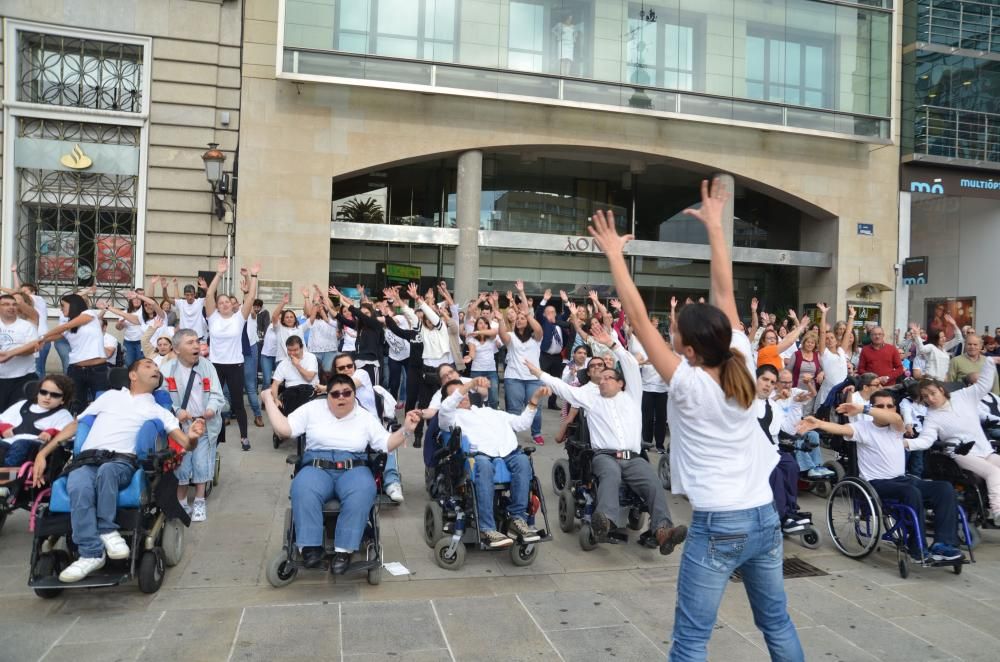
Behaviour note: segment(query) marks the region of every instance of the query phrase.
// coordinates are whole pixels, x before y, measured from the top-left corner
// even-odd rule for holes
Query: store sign
[[[988,175],[989,171],[975,170],[943,169],[908,165],[901,170],[900,189],[906,192],[940,196],[968,196],[1000,199],[1000,177],[992,177]]]
[[[904,285],[924,285],[928,283],[928,256],[912,257],[905,259],[902,270],[902,281]]]
[[[79,144],[73,142],[27,137],[19,137],[14,140],[14,165],[18,168],[41,170],[56,170],[86,173],[100,173],[112,175],[138,175],[140,150],[137,146],[87,143]]]
[[[601,252],[596,242],[591,237],[583,236],[568,236],[564,238],[566,242],[563,250],[569,252]]]
[[[391,281],[407,283],[413,281],[420,281],[422,272],[421,267],[412,265],[389,263],[385,263],[384,273],[387,280]]]

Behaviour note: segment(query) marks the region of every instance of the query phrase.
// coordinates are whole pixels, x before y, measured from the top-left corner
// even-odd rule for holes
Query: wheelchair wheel
[[[217,486],[219,482],[221,473],[221,457],[216,450],[213,478],[210,482],[210,486],[207,486],[207,488],[211,486]]]
[[[874,497],[874,490],[864,481],[854,478],[847,478],[834,486],[827,502],[827,526],[831,539],[840,552],[851,558],[861,559],[874,551],[879,541],[882,521],[882,514],[879,500]]]
[[[551,475],[554,492],[557,496],[566,488],[569,482],[569,464],[567,459],[560,459],[555,461],[552,468]]]
[[[567,489],[559,494],[558,515],[560,529],[564,532],[571,533],[575,526],[575,499],[570,489]]]
[[[801,535],[801,541],[804,546],[809,549],[818,549],[820,540],[819,533],[815,529],[809,528]]]
[[[643,524],[643,512],[637,507],[633,507],[628,509],[627,521],[627,525],[630,530],[637,531],[641,529]]]
[[[273,447],[274,449],[278,449],[280,447],[282,439],[275,434],[272,434],[272,439]]]
[[[140,590],[144,593],[149,594],[157,592],[161,586],[165,575],[165,565],[162,552],[158,547],[143,553],[138,568],[138,582]]]
[[[909,564],[907,558],[904,556],[900,556],[898,563],[898,568],[900,577],[904,579],[908,578],[909,572]]]
[[[834,472],[835,476],[832,482],[837,483],[844,479],[846,472],[843,466],[839,460],[834,460],[830,461],[824,462],[823,466],[828,469]]]
[[[430,501],[426,504],[424,514],[423,533],[424,541],[429,547],[433,548],[438,539],[445,535],[443,524],[443,511],[441,505],[436,501]]]
[[[214,481],[210,480],[205,483],[205,497],[206,499],[210,497],[214,486],[213,482]]]
[[[538,552],[538,543],[523,545],[513,545],[510,549],[510,555],[513,565],[521,567],[531,565],[537,556]]]
[[[53,550],[55,551],[40,554],[37,559],[32,574],[36,578],[51,577],[56,577],[63,569],[69,565],[70,559],[68,553],[62,550]],[[34,593],[39,597],[45,599],[52,599],[58,597],[64,590],[60,588],[50,588],[48,589],[34,589]]]
[[[449,555],[449,548],[451,544],[451,537],[446,537],[438,540],[434,546],[434,559],[438,566],[444,569],[453,570],[459,570],[464,564],[466,553],[465,545],[460,542],[454,552]]]
[[[590,551],[596,548],[598,544],[596,537],[594,535],[592,527],[590,523],[585,522],[581,527],[579,534],[579,544],[584,551]]]
[[[268,581],[273,587],[278,588],[286,586],[292,582],[296,575],[298,569],[293,563],[289,561],[287,552],[283,550],[269,561],[266,567],[266,577]]]
[[[176,566],[181,560],[183,556],[184,546],[184,526],[178,519],[169,519],[164,524],[161,545],[165,565],[169,567]]]
[[[665,452],[661,455],[657,465],[657,473],[662,483],[664,489],[669,492],[671,488],[670,467],[670,456],[669,445],[665,445]]]
[[[955,575],[959,575],[962,573],[963,563],[957,563],[952,566],[953,572]]]
[[[827,480],[820,480],[813,484],[811,489],[812,493],[819,497],[824,499],[828,497],[832,490],[831,482]]]
[[[382,571],[381,565],[371,568],[367,572],[367,581],[369,585],[377,586],[381,583]]]

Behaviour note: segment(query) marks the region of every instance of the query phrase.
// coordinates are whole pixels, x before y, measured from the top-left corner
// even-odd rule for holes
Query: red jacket
[[[896,346],[886,343],[879,349],[875,349],[871,344],[862,348],[857,371],[859,375],[868,372],[874,373],[880,376],[889,378],[889,384],[893,384],[905,373]]]

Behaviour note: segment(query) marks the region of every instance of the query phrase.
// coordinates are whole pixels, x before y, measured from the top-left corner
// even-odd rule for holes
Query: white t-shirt
[[[107,362],[111,365],[115,365],[117,360],[118,339],[110,333],[104,333],[103,338],[103,342],[105,350],[114,349],[111,355],[107,357]]]
[[[39,337],[45,334],[48,329],[48,308],[47,304],[43,298],[37,295],[31,295],[33,302],[33,306],[38,315],[38,325]]]
[[[37,325],[17,317],[11,325],[0,320],[0,351],[12,351],[31,341],[35,340],[39,337]],[[0,379],[11,379],[25,376],[36,372],[34,353],[30,352],[12,358],[5,362],[0,364]]]
[[[486,407],[457,408],[463,397],[457,387],[442,403],[439,412],[439,422],[441,429],[450,430],[456,426],[461,428],[463,436],[467,437],[471,446],[478,452],[491,457],[504,457],[515,451],[518,447],[516,432],[529,430],[535,413],[535,409],[527,407],[518,416]]]
[[[246,321],[240,311],[235,312],[228,318],[224,317],[216,310],[208,319],[208,324],[210,339],[210,353],[209,358],[212,363],[229,365],[243,363],[242,345],[243,327]]]
[[[131,313],[138,317],[139,323],[133,323],[127,320],[121,320],[124,322],[123,341],[139,342],[145,330],[145,324],[142,315],[142,309],[137,309]]]
[[[293,437],[305,434],[306,441],[305,450],[341,450],[359,453],[364,451],[369,444],[374,450],[388,452],[387,444],[390,434],[381,424],[376,416],[356,404],[351,412],[339,419],[329,409],[328,398],[321,400],[313,400],[301,406],[287,417]]]
[[[273,325],[268,325],[262,341],[262,345],[260,354],[263,356],[275,357],[276,351],[276,336]]]
[[[205,337],[206,333],[206,321],[204,315],[204,298],[199,298],[189,305],[185,299],[175,299],[175,305],[178,315],[178,327],[182,329],[191,329],[196,331],[200,337]]]
[[[75,419],[65,407],[57,410],[50,415],[36,420],[34,426],[39,433],[49,429],[61,430]],[[22,420],[20,411],[26,401],[20,400],[11,406],[0,415],[0,423],[10,424],[15,428],[21,424]],[[31,439],[37,437],[37,433],[33,434],[21,433],[2,440],[9,443],[18,439]],[[39,414],[47,410],[36,404],[32,404],[30,408],[31,412]]]
[[[869,403],[864,398],[859,391],[856,390],[851,393],[851,403],[863,406]],[[861,413],[857,415],[848,417],[849,423],[853,424],[858,421],[873,421],[872,417],[868,414]]]
[[[536,380],[524,364],[524,358],[537,366],[540,361],[540,342],[532,336],[525,342],[520,341],[514,332],[509,332],[508,350],[504,378],[531,381]]]
[[[305,326],[309,330],[308,349],[310,352],[319,353],[334,352],[338,351],[339,340],[338,335],[338,323],[334,320],[325,320],[317,317],[314,321],[308,321]]]
[[[286,342],[288,338],[294,336],[302,338],[303,336],[301,327],[288,327],[279,324],[275,329],[275,356],[277,361],[283,361],[288,358],[287,351]]]
[[[772,407],[781,411],[782,419],[781,430],[787,434],[796,435],[796,429],[803,416],[803,407],[809,400],[801,401],[797,401],[797,396],[806,395],[810,392],[803,389],[797,388],[791,388],[789,398],[781,399],[777,398],[778,392],[777,390],[772,397]]]
[[[648,357],[642,344],[637,336],[633,335],[629,337],[629,350],[632,355],[637,357],[642,354],[647,360],[647,363],[640,365],[640,372],[642,379],[642,389],[644,392],[661,393],[669,392],[669,386],[662,378],[653,365],[648,362]]]
[[[110,390],[101,395],[80,414],[80,418],[90,415],[97,416],[83,445],[82,450],[105,449],[120,453],[134,453],[137,433],[146,421],[157,419],[162,422],[167,434],[179,428],[179,423],[172,413],[157,403],[151,394],[132,395],[127,388],[118,390]]]
[[[388,354],[389,358],[395,361],[404,361],[410,357],[410,342],[394,333],[387,327],[384,334],[385,341],[388,347]],[[395,315],[393,318],[400,329],[409,330],[410,326],[409,322],[404,315]]]
[[[822,371],[825,375],[824,380],[819,389],[818,398],[819,403],[824,402],[833,388],[843,382],[848,376],[848,358],[846,353],[842,347],[838,346],[835,353],[824,347],[823,351],[820,356],[820,363]]]
[[[74,333],[72,329],[63,334],[70,346],[69,363],[74,364],[97,358],[106,359],[106,354],[104,348],[104,333],[98,316],[100,311],[94,310],[87,310],[80,313],[91,318],[84,324],[76,328]]]
[[[692,366],[682,359],[670,382],[671,396],[668,401],[668,418],[671,422],[671,488],[674,493],[687,495],[695,510],[714,511],[742,510],[766,505],[774,500],[768,479],[779,458],[760,427],[753,407],[743,408],[732,400],[727,399],[719,384],[701,368]],[[748,377],[753,375],[750,340],[740,330],[733,330],[731,348],[740,351],[747,360]]]
[[[290,359],[281,362],[274,371],[273,376],[273,381],[283,382],[286,388],[306,384],[315,385],[319,383],[319,374],[317,357],[313,354],[307,351],[303,351],[303,355],[301,361],[301,365],[306,371],[315,373],[313,378],[307,382],[302,376],[298,369],[295,367]]]
[[[475,356],[470,367],[470,371],[496,372],[496,364],[495,355],[499,349],[500,343],[497,337],[488,338],[483,342],[470,335],[467,339],[467,344],[471,347],[475,347]]]
[[[890,426],[880,427],[870,420],[860,421],[849,423],[854,432],[850,440],[857,441],[857,457],[859,472],[865,480],[889,479],[896,478],[905,474],[905,450],[903,432],[895,430]]]
[[[342,352],[347,353],[356,351],[357,337],[357,331],[355,328],[344,326],[342,330],[343,332],[343,339]]]

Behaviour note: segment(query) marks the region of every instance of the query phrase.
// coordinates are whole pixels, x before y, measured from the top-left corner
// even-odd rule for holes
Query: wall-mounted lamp
[[[233,222],[232,205],[226,203],[226,196],[233,194],[231,174],[224,171],[226,156],[218,147],[218,143],[209,143],[209,148],[201,157],[204,163],[206,178],[211,185],[213,196],[213,213],[217,219],[229,223]]]

